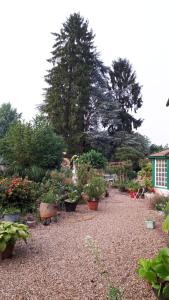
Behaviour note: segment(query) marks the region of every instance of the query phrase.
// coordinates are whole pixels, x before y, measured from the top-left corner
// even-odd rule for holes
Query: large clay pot
[[[86,202],[88,203],[88,208],[91,210],[95,210],[95,212],[98,208],[98,201],[90,201]]]
[[[57,215],[57,206],[56,204],[48,203],[41,202],[40,205],[39,211],[40,215],[41,220],[42,219],[45,219],[53,217]]]
[[[6,248],[3,252],[0,252],[0,259],[2,259],[2,260],[7,258],[11,258],[13,256],[13,252],[15,244],[13,243],[9,243]]]

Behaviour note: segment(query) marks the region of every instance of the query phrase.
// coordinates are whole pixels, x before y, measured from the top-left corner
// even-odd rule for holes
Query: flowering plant
[[[14,207],[20,208],[21,210],[30,208],[32,205],[35,199],[34,198],[34,194],[33,192],[35,187],[33,182],[26,179],[18,178],[3,178],[0,182],[0,204],[5,210],[5,208]]]

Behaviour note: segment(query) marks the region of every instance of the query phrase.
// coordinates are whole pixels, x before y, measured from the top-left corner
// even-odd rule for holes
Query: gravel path
[[[76,213],[62,213],[58,222],[47,226],[40,225],[31,230],[32,237],[29,239],[27,247],[23,242],[19,242],[16,246],[15,255],[12,259],[5,260],[0,263],[0,300],[106,300],[106,287],[103,281],[90,251],[85,245],[85,236],[91,236],[97,243],[102,255],[103,260],[114,286],[121,287],[124,291],[124,300],[154,300],[155,298],[147,284],[138,278],[136,271],[138,259],[142,257],[150,257],[157,253],[160,247],[166,246],[167,238],[161,231],[161,217],[157,212],[149,210],[147,206],[146,200],[132,200],[128,196],[121,194],[116,190],[111,190],[110,196],[99,203],[99,211],[96,212],[88,211],[85,205],[78,205]],[[145,228],[144,220],[153,217],[156,221],[158,227],[154,230],[149,230]]]

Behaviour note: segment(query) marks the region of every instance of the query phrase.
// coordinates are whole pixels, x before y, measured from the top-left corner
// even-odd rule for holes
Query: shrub
[[[152,201],[152,208],[153,208],[159,211],[164,211],[169,200],[169,198],[164,196],[156,196]]]
[[[11,207],[15,207],[21,209],[21,211],[31,211],[33,207],[35,204],[36,197],[38,197],[38,185],[35,183],[26,179],[18,178],[5,178],[0,181],[0,204],[2,208],[3,209]]]
[[[107,162],[105,157],[100,153],[92,149],[88,152],[81,155],[80,156],[77,161],[79,165],[80,164],[84,164],[82,163],[88,164],[92,166],[94,168],[100,169],[105,167],[106,166],[106,162]]]

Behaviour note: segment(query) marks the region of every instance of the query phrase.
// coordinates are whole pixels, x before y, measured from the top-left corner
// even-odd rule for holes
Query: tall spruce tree
[[[142,119],[136,119],[134,115],[137,111],[142,105],[141,87],[136,80],[136,75],[132,68],[132,67],[128,60],[119,58],[118,60],[112,62],[112,67],[110,70],[110,79],[111,83],[110,83],[112,95],[109,99],[107,103],[107,107],[108,113],[107,112],[103,122],[104,127],[108,127],[109,134],[113,135],[116,132],[124,131],[128,133],[131,133],[133,129],[136,129],[142,125]]]
[[[68,152],[72,153],[76,152],[80,152],[84,150],[85,140],[86,133],[93,127],[97,127],[98,117],[96,111],[96,109],[101,98],[105,96],[106,83],[105,76],[107,70],[99,59],[94,43],[94,36],[91,30],[88,30],[88,22],[83,19],[78,12],[71,15],[63,25],[63,26],[59,33],[53,33],[55,40],[52,53],[52,58],[48,60],[54,66],[49,70],[45,79],[49,86],[46,90],[44,103],[41,106],[41,110],[46,113],[49,119],[52,123],[57,133],[63,135],[68,145]]]

